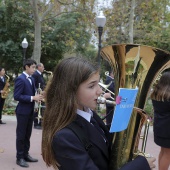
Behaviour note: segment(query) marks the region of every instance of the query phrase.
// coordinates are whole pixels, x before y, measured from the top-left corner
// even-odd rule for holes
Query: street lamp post
[[[101,38],[103,30],[103,26],[104,27],[106,22],[106,18],[103,13],[103,11],[100,11],[99,15],[96,17],[96,24],[98,28],[99,37],[98,52],[98,63],[100,66],[101,60],[100,52],[101,50]]]
[[[22,42],[23,52],[23,63],[25,61],[26,57],[26,50],[28,46],[28,43],[26,38],[24,38]]]
[[[99,15],[96,17],[96,24],[98,28],[99,39],[98,50],[98,55],[97,58],[99,67],[101,63],[101,58],[100,54],[101,48],[101,38],[103,30],[103,28],[106,22],[106,18],[103,13],[103,11],[100,11]],[[98,104],[97,107],[97,112],[100,113],[100,104]]]

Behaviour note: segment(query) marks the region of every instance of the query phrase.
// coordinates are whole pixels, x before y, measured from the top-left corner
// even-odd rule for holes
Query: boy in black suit
[[[42,91],[43,91],[45,87],[45,81],[42,74],[44,70],[44,65],[41,63],[40,63],[36,65],[36,70],[32,76],[34,78],[35,82],[36,91],[39,87],[39,84]],[[38,118],[38,110],[34,112],[34,128],[37,129],[42,129],[41,124],[41,118],[38,122],[37,116]]]
[[[15,81],[14,92],[14,99],[19,102],[16,108],[17,125],[16,132],[16,148],[17,152],[16,157],[17,157],[16,164],[22,167],[28,167],[30,166],[26,163],[29,162],[38,162],[38,160],[33,158],[29,155],[30,143],[30,139],[32,131],[33,119],[34,107],[34,103],[35,101],[39,102],[43,99],[42,95],[35,95],[35,84],[34,80],[31,76],[34,72],[36,67],[36,63],[33,59],[28,59],[24,61],[23,66],[24,70],[22,74],[18,77],[17,77]]]

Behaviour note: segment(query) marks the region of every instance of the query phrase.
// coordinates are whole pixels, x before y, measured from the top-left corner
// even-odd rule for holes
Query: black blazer
[[[94,154],[93,155],[92,154],[93,158],[92,160],[88,153],[85,149],[84,146],[72,130],[67,128],[64,128],[57,132],[54,137],[53,140],[52,146],[55,156],[56,159],[61,166],[59,169],[62,170],[68,170],[72,169],[77,170],[108,170],[110,145],[106,144],[105,142],[98,131],[94,127],[94,126],[82,117],[78,115],[77,116],[75,121],[81,128],[83,133],[86,133],[92,145]],[[141,157],[140,159],[140,157],[134,161],[131,162],[126,164],[121,170],[150,170],[149,166],[145,158]],[[99,117],[98,115],[94,113],[94,117],[99,124],[100,126],[103,130],[104,131],[109,143],[110,144],[110,136],[109,132],[107,128],[103,122]]]
[[[41,76],[36,70],[32,76],[33,77],[35,81],[35,86],[37,90],[39,86],[39,82],[40,83],[40,87],[43,91],[45,87],[45,81],[41,73]]]
[[[1,78],[0,76],[0,90],[4,90],[3,89],[5,85],[6,80],[4,76],[4,83]]]
[[[1,78],[0,76],[0,91],[3,90],[3,89],[5,85],[6,81],[5,76],[4,79],[4,83]],[[0,94],[0,99],[5,100],[1,98],[1,92]],[[0,104],[1,104],[1,103],[0,102]]]
[[[32,80],[32,86],[30,83],[28,79],[24,73],[23,72],[20,76],[15,79],[14,92],[14,99],[17,101],[19,101],[17,106],[16,109],[16,114],[23,114],[28,115],[33,113],[34,103],[34,101],[31,102],[31,96],[34,96],[35,94],[35,85],[33,77],[31,80]]]
[[[155,135],[162,138],[170,140],[170,129],[169,131],[170,127],[170,101],[160,101],[152,100],[153,105],[154,109],[154,127],[153,125],[154,135]]]

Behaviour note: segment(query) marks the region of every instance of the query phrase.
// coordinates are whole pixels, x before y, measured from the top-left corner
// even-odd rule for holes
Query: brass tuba
[[[140,133],[143,125],[147,119],[147,114],[143,111],[145,104],[145,102],[153,84],[162,72],[169,68],[170,68],[170,53],[153,47],[141,45],[133,44],[121,44],[115,45],[107,46],[101,49],[101,57],[109,63],[113,70],[115,81],[115,96],[119,95],[118,94],[119,88],[135,88],[136,86],[139,88],[138,93],[132,115],[127,129],[121,132],[115,133],[112,142],[112,146],[110,166],[110,170],[117,170],[121,167],[126,163],[131,160],[135,157],[135,155],[139,153],[138,148]]]
[[[4,75],[7,77],[5,85],[3,89],[4,93],[2,94],[1,95],[2,98],[5,99],[6,99],[10,91],[9,85],[10,77],[6,74]]]

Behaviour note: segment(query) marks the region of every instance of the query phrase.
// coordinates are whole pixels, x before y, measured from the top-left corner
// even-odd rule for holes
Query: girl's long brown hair
[[[153,90],[151,94],[151,99],[159,101],[170,101],[170,71],[166,71],[168,72],[164,72],[161,77],[157,84],[155,85]]]
[[[57,65],[54,71],[52,80],[51,81],[47,86],[46,91],[46,107],[45,112],[43,118],[43,122],[42,145],[42,154],[43,158],[47,165],[48,166],[52,166],[56,169],[58,169],[59,165],[55,159],[53,150],[52,149],[52,144],[53,138],[56,132],[57,132],[66,126],[73,121],[76,115],[77,106],[76,93],[78,88],[80,84],[88,79],[92,74],[96,73],[99,69],[97,65],[94,65],[88,61],[82,58],[73,57],[62,60],[58,65]]]

